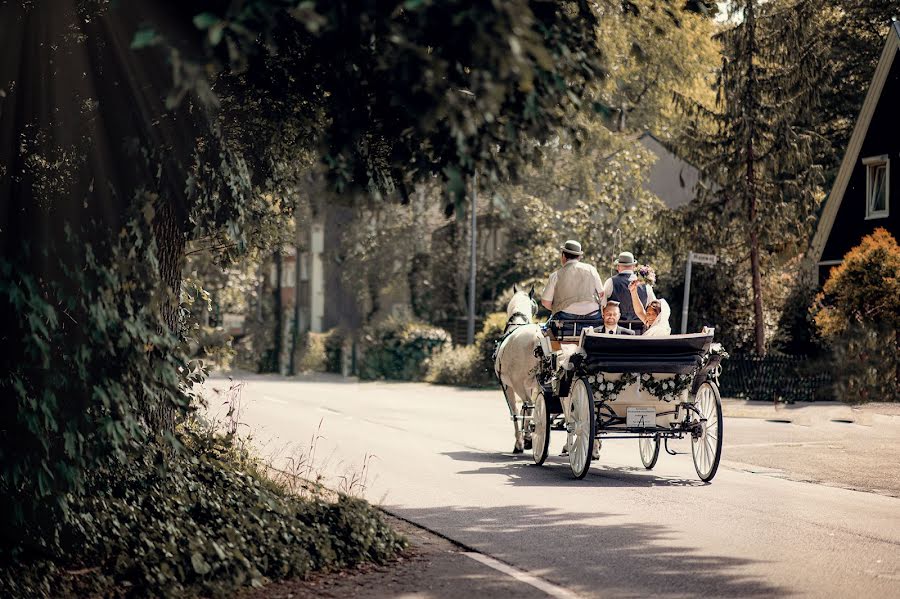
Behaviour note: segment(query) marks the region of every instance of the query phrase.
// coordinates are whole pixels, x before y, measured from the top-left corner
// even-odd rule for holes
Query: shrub
[[[166,469],[159,469],[160,455],[150,450],[126,466],[114,463],[91,474],[86,493],[72,504],[71,519],[62,531],[64,553],[47,560],[8,562],[0,571],[0,592],[3,596],[66,595],[104,595],[113,590],[139,596],[232,596],[237,587],[260,584],[268,579],[305,576],[316,569],[345,567],[363,561],[384,562],[406,544],[386,525],[379,513],[366,502],[345,496],[330,501],[321,495],[300,499],[262,475],[258,463],[235,443],[232,437],[195,430],[183,432],[181,438],[187,450],[167,459]],[[75,569],[92,569],[86,583],[66,574]]]
[[[316,333],[311,331],[302,333],[297,341],[297,347],[295,357],[295,367],[297,372],[325,372],[327,364],[326,345],[329,333]]]
[[[199,326],[193,332],[193,337],[189,343],[189,354],[192,359],[201,359],[212,367],[226,370],[230,368],[236,352],[232,345],[233,337],[221,327]]]
[[[89,472],[113,459],[124,460],[130,452],[141,451],[158,440],[176,415],[188,411],[190,385],[202,374],[190,367],[185,345],[160,315],[170,299],[163,293],[153,246],[146,243],[146,222],[132,220],[124,227],[116,245],[98,255],[91,246],[73,244],[61,251],[48,248],[44,254],[47,265],[57,264],[58,276],[42,278],[29,274],[28,256],[0,260],[0,310],[16,317],[2,319],[0,338],[17,342],[4,344],[0,382],[0,422],[0,526],[4,553],[24,550],[52,551],[60,524],[66,518],[73,495],[82,492]]]
[[[896,401],[898,397],[898,379],[900,375],[900,340],[897,330],[900,325],[900,247],[892,236],[883,228],[878,228],[847,253],[841,264],[833,269],[812,309],[817,328],[830,345],[835,372],[835,391],[838,397],[849,402],[876,401]]]
[[[480,378],[478,370],[481,362],[477,346],[471,346],[447,348],[433,356],[429,361],[428,370],[425,380],[429,383],[462,386],[479,386],[483,384]]]
[[[325,356],[325,371],[339,374],[343,372],[344,351],[344,347],[347,340],[347,332],[339,328],[330,331],[325,340],[324,348]]]
[[[444,348],[451,345],[450,335],[443,329],[416,322],[393,318],[389,318],[365,331],[362,338],[363,357],[359,370],[362,379],[423,380],[427,367],[426,360]]]
[[[896,338],[897,334],[896,330],[884,325],[853,325],[841,335],[831,340],[833,366],[834,390],[837,398],[849,403],[859,403],[871,401],[900,401],[900,360]]]
[[[842,263],[833,269],[821,292],[817,297],[813,311],[816,325],[824,337],[831,338],[842,334],[855,324],[869,324],[889,327],[896,331],[900,323],[900,247],[892,236],[883,228],[878,228],[870,235],[863,238],[860,244],[849,251],[844,257]]]
[[[496,383],[493,356],[496,344],[502,338],[507,320],[506,313],[492,313],[485,318],[482,329],[476,336],[474,345],[460,348],[447,348],[430,359],[426,380],[432,383],[475,387],[490,386]]]
[[[484,320],[482,328],[475,338],[475,345],[478,349],[478,360],[475,367],[475,374],[482,385],[495,382],[493,356],[497,342],[501,340],[508,319],[505,312],[497,312],[488,315]]]

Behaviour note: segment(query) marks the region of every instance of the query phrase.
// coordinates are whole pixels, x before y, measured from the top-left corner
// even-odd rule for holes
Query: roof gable
[[[872,117],[881,97],[885,82],[900,48],[900,22],[893,21],[872,80],[856,122],[838,173],[824,207],[810,249],[810,267],[815,268],[821,258],[839,210],[851,176],[858,160],[860,151],[868,132]]]

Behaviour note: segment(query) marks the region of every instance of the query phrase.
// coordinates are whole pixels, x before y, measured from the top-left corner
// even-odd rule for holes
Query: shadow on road
[[[744,558],[701,554],[692,546],[672,542],[674,534],[667,528],[656,525],[617,522],[618,514],[604,512],[574,513],[530,506],[513,505],[481,508],[450,506],[423,509],[403,509],[401,515],[436,530],[453,530],[456,539],[543,578],[587,596],[741,596],[775,596],[788,594],[790,590],[771,584],[747,571],[745,567],[766,562]]]
[[[586,478],[580,481],[573,478],[570,472],[568,463],[564,457],[549,457],[544,466],[538,467],[533,464],[530,455],[518,456],[507,454],[496,454],[473,451],[455,451],[441,454],[462,461],[497,464],[491,467],[486,466],[471,470],[461,471],[460,474],[485,474],[506,476],[510,485],[537,487],[549,486],[606,487],[656,487],[660,486],[677,487],[703,486],[707,484],[695,478],[685,479],[668,476],[662,477],[641,467],[606,466],[601,462],[594,462]]]

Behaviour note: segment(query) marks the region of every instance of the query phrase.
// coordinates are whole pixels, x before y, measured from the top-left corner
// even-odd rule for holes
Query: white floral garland
[[[680,397],[683,392],[690,387],[694,379],[694,373],[688,374],[676,374],[673,378],[656,379],[652,373],[641,373],[640,378],[641,388],[647,391],[658,399],[664,401],[671,401]]]
[[[602,372],[595,375],[591,375],[587,377],[588,381],[591,385],[594,398],[602,402],[614,401],[621,392],[628,386],[635,383],[638,379],[637,375],[630,373],[623,373],[619,380],[613,381],[606,379]]]

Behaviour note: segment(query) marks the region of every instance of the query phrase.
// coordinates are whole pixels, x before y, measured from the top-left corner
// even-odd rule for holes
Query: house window
[[[887,156],[879,156],[862,159],[867,172],[866,197],[866,219],[886,218],[889,214],[889,160]]]

